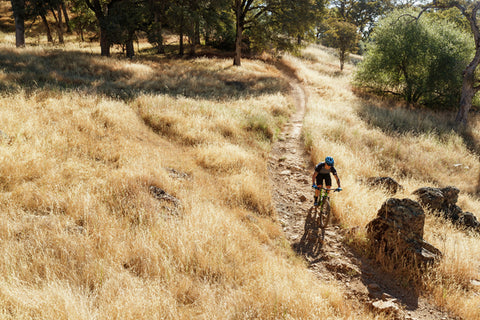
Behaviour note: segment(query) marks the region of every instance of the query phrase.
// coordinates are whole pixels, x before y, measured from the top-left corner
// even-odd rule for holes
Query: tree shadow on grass
[[[358,114],[365,122],[372,126],[381,129],[385,134],[394,135],[410,133],[411,134],[434,134],[440,136],[448,134],[455,130],[454,115],[448,112],[437,112],[425,110],[418,110],[401,107],[388,108],[370,103],[366,102],[362,104]]]
[[[401,107],[389,108],[366,102],[361,105],[360,110],[358,114],[366,123],[381,130],[386,134],[394,136],[400,134],[412,134],[416,135],[425,134],[433,135],[441,140],[454,133],[458,134],[463,140],[468,149],[473,153],[480,154],[480,142],[471,131],[475,128],[459,126],[455,121],[455,111],[443,111],[424,109],[413,109]]]
[[[173,64],[170,60],[151,58],[144,58],[132,61],[113,58],[105,58],[84,52],[56,50],[43,51],[6,49],[0,49],[0,92],[15,92],[23,89],[27,93],[39,90],[69,91],[73,90],[90,94],[97,94],[121,100],[131,100],[143,94],[162,94],[195,98],[218,100],[225,100],[246,98],[287,91],[287,83],[280,78],[265,76],[243,70],[238,72],[224,68],[213,66],[206,60],[201,62],[181,60]]]
[[[468,126],[466,127],[460,126],[454,121],[456,112],[454,111],[445,111],[408,109],[403,107],[389,108],[365,101],[361,106],[358,115],[368,124],[381,130],[386,134],[394,136],[405,134],[427,134],[436,136],[438,140],[442,140],[447,139],[453,133],[458,134],[462,139],[466,147],[474,154],[480,156],[480,141],[475,136],[473,132],[475,128]],[[480,196],[480,172],[476,189],[476,194]]]

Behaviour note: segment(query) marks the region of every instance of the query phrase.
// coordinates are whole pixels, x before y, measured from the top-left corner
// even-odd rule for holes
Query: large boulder
[[[463,212],[460,214],[459,223],[469,228],[480,229],[480,222],[479,222],[474,214],[469,212]]]
[[[420,204],[425,207],[427,207],[432,210],[436,210],[440,211],[445,205],[445,200],[444,195],[440,189],[436,188],[426,187],[418,189],[413,192],[414,195],[418,196]]]
[[[400,185],[397,181],[390,177],[368,177],[370,178],[366,178],[365,182],[368,186],[373,187],[379,187],[383,189],[388,193],[392,195],[396,194],[399,191],[403,190],[403,186]]]
[[[480,224],[475,216],[469,212],[463,212],[461,208],[455,204],[458,202],[459,189],[453,186],[449,186],[444,188],[440,188],[424,187],[416,190],[412,193],[417,196],[420,203],[424,208],[430,210],[446,219],[466,228],[472,228],[480,230]]]
[[[386,200],[378,212],[376,218],[367,225],[367,235],[378,257],[387,258],[396,263],[422,265],[431,264],[441,257],[441,251],[423,240],[425,216],[423,209],[419,203],[410,199],[401,199],[391,198]]]

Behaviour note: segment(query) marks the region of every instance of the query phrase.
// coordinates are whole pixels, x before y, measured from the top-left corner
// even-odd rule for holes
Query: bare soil
[[[290,70],[284,70],[289,78],[292,89],[291,93],[296,105],[296,111],[285,126],[279,139],[274,145],[270,155],[269,164],[270,179],[272,184],[274,202],[277,212],[277,219],[282,226],[286,237],[290,242],[293,249],[306,260],[309,269],[320,281],[334,283],[343,290],[349,302],[356,306],[359,314],[369,310],[375,313],[385,313],[387,318],[398,319],[459,319],[433,305],[412,286],[393,274],[389,274],[385,271],[372,260],[358,254],[348,245],[346,240],[352,229],[346,230],[337,225],[334,216],[326,230],[325,239],[319,254],[313,255],[308,253],[302,254],[297,250],[304,231],[304,224],[307,210],[313,203],[313,191],[311,183],[314,166],[307,151],[304,147],[302,136],[303,119],[305,114],[308,93],[303,85],[291,76]],[[332,199],[343,196],[341,192],[332,195]]]

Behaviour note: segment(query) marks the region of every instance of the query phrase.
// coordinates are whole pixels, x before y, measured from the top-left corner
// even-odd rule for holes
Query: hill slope
[[[352,243],[352,238],[362,227],[349,225],[349,221],[335,221],[327,228],[325,239],[318,253],[307,252],[301,247],[300,240],[303,234],[306,214],[312,203],[311,176],[315,166],[310,160],[310,156],[304,146],[302,131],[307,104],[306,97],[311,95],[312,85],[303,85],[291,79],[297,110],[285,127],[280,139],[273,146],[269,163],[269,169],[272,181],[273,197],[278,214],[279,221],[293,248],[308,261],[308,267],[318,278],[322,282],[333,283],[340,287],[352,305],[361,310],[369,309],[381,314],[397,319],[456,319],[455,314],[441,309],[445,308],[429,301],[429,293],[421,290],[414,281],[409,282],[402,274],[385,270],[370,256],[356,249],[356,243]],[[344,192],[331,195],[334,204],[343,197]],[[343,185],[346,192],[350,192],[352,185]],[[291,61],[293,65],[298,65],[299,61]],[[330,154],[327,149],[324,154]]]
[[[376,316],[347,299],[343,285],[316,280],[303,258],[294,253],[278,219],[268,172],[269,154],[283,127],[297,106],[288,81],[278,68],[260,61],[245,61],[241,68],[232,67],[230,60],[198,58],[187,61],[140,57],[133,61],[99,57],[89,48],[79,49],[38,47],[18,50],[7,44],[0,46],[1,133],[0,184],[2,223],[0,230],[0,253],[5,257],[0,267],[0,313],[4,318],[153,319],[235,319],[239,318],[352,319],[372,319]],[[468,149],[464,137],[430,120],[438,115],[425,113],[418,123],[418,115],[408,110],[384,108],[374,100],[365,104],[351,94],[347,78],[337,73],[335,59],[323,49],[307,49],[301,58],[285,58],[309,90],[302,134],[313,159],[297,165],[307,168],[328,153],[336,157],[345,191],[335,199],[335,212],[340,228],[360,227],[349,241],[359,248],[366,247],[362,228],[374,216],[385,196],[381,191],[368,191],[357,182],[358,177],[387,173],[402,181],[408,191],[428,183],[455,184],[462,189],[461,206],[473,212],[480,206],[475,194],[479,167],[477,155]],[[425,295],[439,306],[468,320],[478,317],[478,291],[470,285],[470,279],[479,279],[478,236],[467,234],[431,217],[427,227],[428,240],[442,249],[447,257],[438,270],[432,273],[433,285],[424,287]],[[451,174],[448,164],[459,158],[468,170]],[[472,130],[469,146],[475,145],[478,130]]]
[[[361,182],[367,177],[386,176],[393,177],[404,186],[404,191],[394,197],[417,199],[411,193],[418,188],[426,186],[443,187],[453,185],[460,188],[459,207],[480,216],[479,187],[480,155],[479,116],[472,114],[470,127],[465,130],[453,130],[452,121],[454,114],[422,110],[407,109],[393,103],[369,98],[364,99],[354,95],[348,81],[354,67],[350,65],[344,74],[339,74],[335,66],[336,62],[325,48],[311,47],[303,52],[303,59],[293,59],[291,64],[296,65],[298,75],[306,85],[309,96],[303,130],[303,136],[313,164],[317,163],[329,155],[334,156],[344,191],[334,197],[334,209],[337,225],[340,229],[340,234],[346,236],[342,241],[348,243],[357,257],[365,258],[369,250],[365,237],[365,225],[375,217],[382,203],[390,196],[381,189],[371,189]],[[398,274],[399,266],[385,265],[383,270],[397,274],[397,291],[402,292],[402,287],[414,289],[414,295],[420,299],[412,304],[415,311],[421,304],[422,296],[442,310],[448,311],[452,317],[459,317],[463,319],[476,319],[480,317],[478,280],[480,276],[479,244],[480,238],[478,233],[460,229],[445,220],[438,218],[431,212],[427,212],[425,231],[426,240],[441,250],[444,256],[439,266],[421,275],[422,279],[415,281],[412,270]],[[367,276],[365,283],[372,281],[369,277],[378,278],[382,273]],[[397,297],[405,302],[407,309],[412,309],[410,301]],[[360,259],[364,271],[369,263]],[[337,255],[348,257],[346,252],[336,251]],[[332,235],[332,242],[340,235],[336,233]],[[324,253],[328,256],[331,248],[327,247]],[[311,167],[306,178],[313,172]]]
[[[2,220],[0,231],[2,262],[0,269],[0,313],[3,318],[84,319],[224,319],[251,318],[274,319],[282,317],[359,319],[356,312],[335,286],[316,282],[299,257],[294,254],[276,221],[266,164],[271,146],[292,110],[288,83],[276,68],[259,61],[245,61],[242,68],[231,68],[231,62],[219,59],[165,60],[141,57],[134,61],[100,58],[87,52],[37,47],[18,50],[8,44],[0,47],[1,128],[0,191]],[[374,318],[367,314],[360,318]]]

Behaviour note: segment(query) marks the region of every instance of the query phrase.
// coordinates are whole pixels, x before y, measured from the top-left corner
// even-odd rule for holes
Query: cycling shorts
[[[332,181],[331,176],[330,174],[317,174],[316,179],[316,184],[319,186],[330,186],[332,185]],[[325,184],[322,183],[325,182]]]

